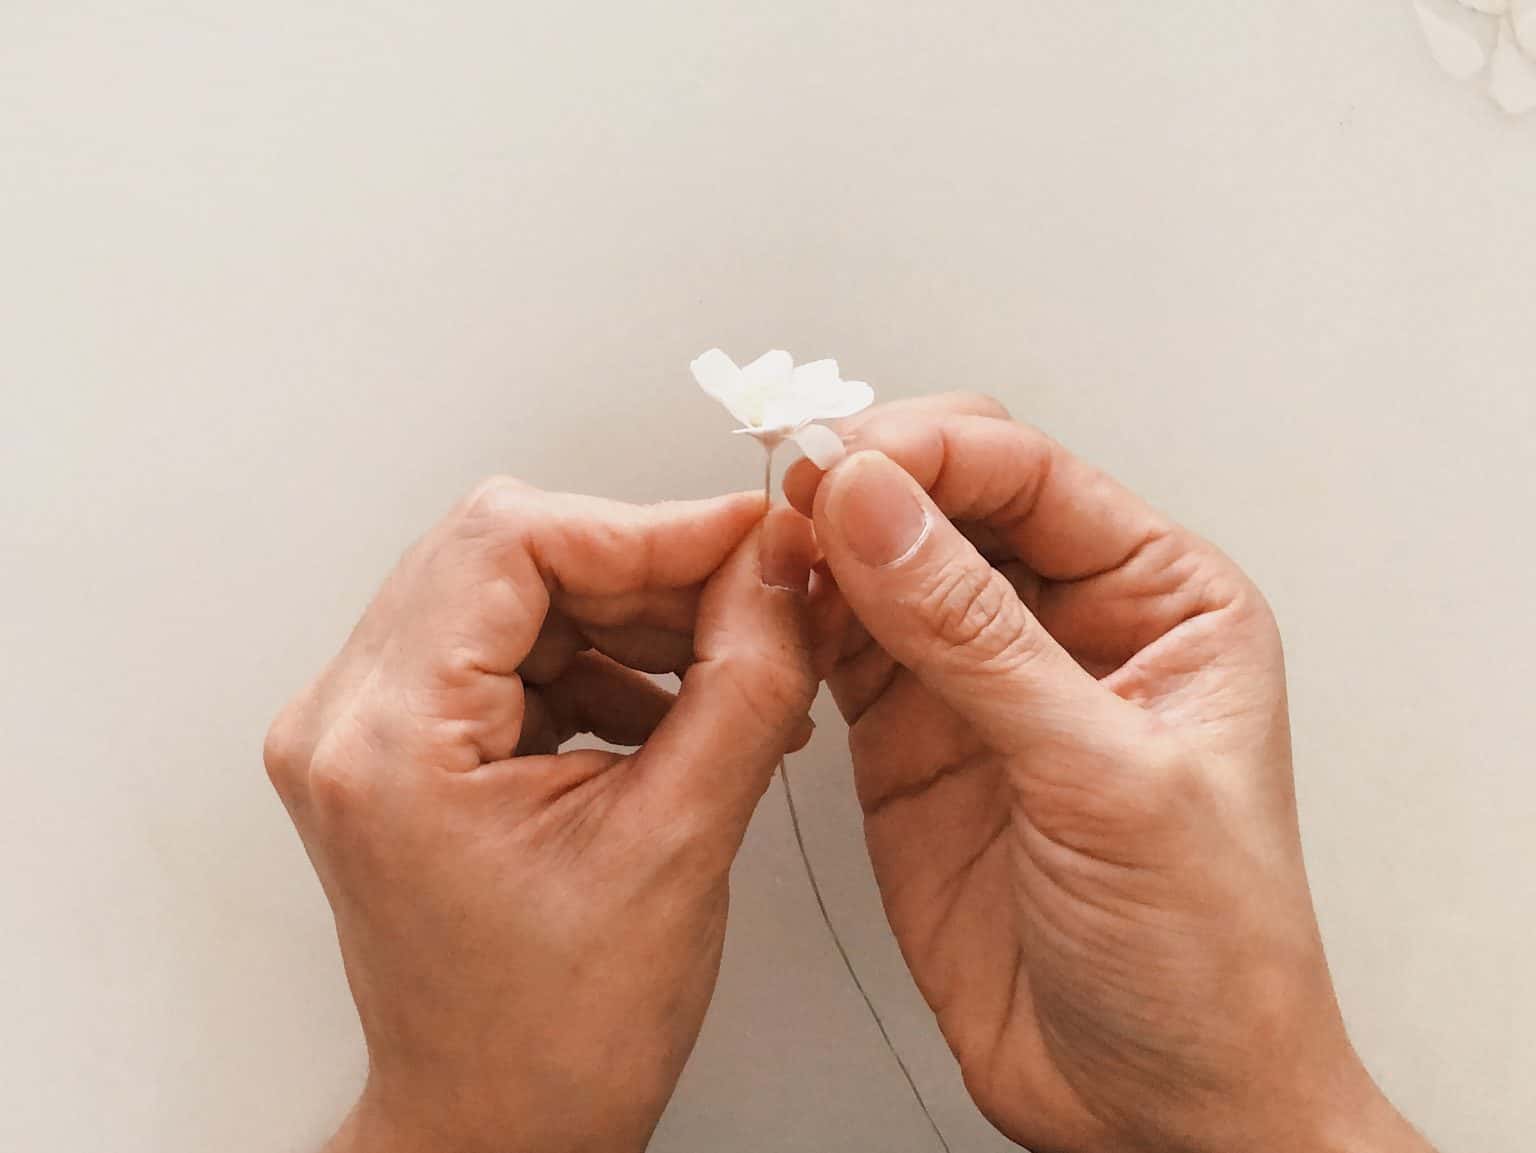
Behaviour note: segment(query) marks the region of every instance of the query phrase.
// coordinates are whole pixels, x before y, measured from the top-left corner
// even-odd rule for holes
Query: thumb
[[[1105,690],[1060,647],[1019,598],[1012,586],[944,516],[910,474],[881,453],[861,451],[830,471],[816,494],[814,519],[818,540],[844,598],[875,641],[969,723],[998,751],[1019,752],[1043,744],[1092,742],[1113,719],[1108,714],[1124,703]]]
[[[809,710],[817,690],[808,629],[806,591],[815,547],[809,522],[789,508],[774,509],[708,583],[701,598],[695,632],[695,660],[685,672],[676,703],[637,755],[637,782],[653,802],[648,813],[721,842],[733,855],[780,759],[809,740]]]

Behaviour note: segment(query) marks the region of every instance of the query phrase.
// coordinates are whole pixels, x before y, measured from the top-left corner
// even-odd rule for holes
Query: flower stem
[[[875,1025],[882,1040],[944,1153],[953,1153],[910,1069],[897,1047],[884,1020],[862,980],[828,910],[817,875],[809,856],[787,768],[787,760],[780,759],[778,770],[794,839],[816,906],[844,967]]]
[[[764,496],[765,507],[771,508],[773,501],[772,487],[773,467],[773,460],[776,447],[769,448],[765,446]]]

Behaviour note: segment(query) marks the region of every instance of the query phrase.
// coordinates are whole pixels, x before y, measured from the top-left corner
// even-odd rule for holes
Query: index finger
[[[1169,521],[1109,476],[1073,456],[1055,441],[1028,425],[974,412],[968,396],[959,412],[937,403],[916,411],[906,406],[874,411],[848,435],[850,450],[877,450],[899,464],[922,486],[949,520],[982,522],[998,534],[1030,569],[1047,580],[1082,580],[1120,568],[1145,545],[1173,528]],[[785,478],[785,493],[795,507],[808,515],[824,474],[800,460]]]
[[[587,496],[545,493],[512,481],[492,481],[478,489],[451,519],[426,565],[418,609],[421,641],[442,652],[445,645],[455,666],[500,676],[514,674],[533,646],[555,593],[576,597],[620,597],[648,590],[682,589],[701,584],[722,565],[764,513],[761,494],[744,493],[704,500],[639,506]]]

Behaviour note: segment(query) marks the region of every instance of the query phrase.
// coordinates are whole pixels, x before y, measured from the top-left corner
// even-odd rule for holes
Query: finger
[[[871,407],[854,416],[834,422],[845,442],[857,443],[869,427],[893,420],[923,422],[930,421],[953,415],[972,415],[1004,420],[1012,419],[1004,404],[994,396],[972,391],[957,390],[909,398]]]
[[[582,626],[613,628],[637,624],[680,632],[691,632],[702,590],[701,583],[683,588],[649,587],[623,594],[595,596],[575,594],[567,590],[557,589],[553,598],[554,607]]]
[[[558,731],[551,711],[545,701],[543,689],[531,689],[526,692],[523,707],[523,718],[515,749],[507,755],[522,758],[557,754],[562,739]],[[506,757],[488,757],[488,764]]]
[[[528,683],[548,684],[564,673],[577,653],[593,648],[628,667],[650,673],[678,672],[691,660],[693,626],[702,585],[681,589],[648,589],[612,597],[577,597],[555,589],[544,625],[530,652],[517,672]]]
[[[986,748],[972,721],[934,701],[932,693],[912,671],[898,665],[886,688],[870,704],[858,720],[849,722],[849,745],[853,761],[856,793],[866,816],[889,807],[891,817],[900,802],[921,796],[932,802],[934,795],[926,795],[929,786],[941,778],[952,778],[964,772],[983,773],[997,762],[995,757],[982,762]],[[951,836],[963,854],[968,848],[963,838]],[[923,723],[915,726],[908,718],[921,715]]]
[[[901,667],[881,646],[866,636],[864,645],[838,662],[827,677],[829,688],[842,716],[850,724],[857,722],[888,689]]]
[[[586,627],[585,632],[593,648],[616,661],[633,669],[652,674],[681,673],[693,659],[693,630],[679,632],[639,625],[611,628]]]
[[[567,669],[577,654],[589,647],[590,643],[579,631],[569,617],[556,609],[551,609],[547,614],[543,625],[532,647],[517,671],[525,683],[540,685],[551,683]]]
[[[786,755],[802,751],[809,743],[814,735],[816,725],[808,715],[801,718],[796,724],[791,732],[785,751]]]
[[[780,758],[806,734],[804,722],[816,690],[806,618],[805,588],[809,574],[809,523],[788,508],[772,512],[754,537],[748,539],[707,587],[701,601],[695,641],[696,659],[685,675],[676,705],[637,755],[636,777],[647,819],[665,822],[682,816],[690,828],[703,829],[733,854]],[[806,558],[803,570],[795,569],[795,557]]]
[[[922,422],[893,412],[869,421],[860,431],[855,447],[882,452],[908,471],[948,519],[983,522],[1033,571],[1047,580],[1075,581],[1111,572],[1174,527],[1135,495],[1098,470],[1077,459],[1050,438],[1027,425],[980,416],[950,414]],[[822,479],[810,474],[798,484],[813,494]]]
[[[912,424],[921,426],[949,416],[969,415],[1009,420],[1008,410],[995,398],[974,392],[951,392],[898,401],[876,406],[860,414],[833,423],[849,453],[862,447],[868,429],[891,424]],[[786,472],[782,487],[790,504],[804,515],[811,516],[815,491],[824,472],[808,460],[802,459],[793,463]]]
[[[874,640],[977,729],[994,748],[1016,752],[1051,741],[1094,742],[1099,731],[1123,719],[1118,710],[1131,708],[1104,690],[1053,640],[1019,599],[1009,581],[981,557],[905,470],[881,454],[861,451],[834,469],[820,487],[815,508],[816,533],[841,592]]]
[[[674,694],[643,675],[595,652],[578,655],[568,670],[542,693],[560,744],[581,732],[616,745],[637,746],[647,740],[675,702]]]
[[[408,660],[419,661],[424,655],[447,663],[446,673],[510,675],[526,660],[542,628],[554,590],[568,597],[624,596],[650,589],[684,589],[699,584],[723,563],[762,514],[761,497],[746,493],[711,500],[638,507],[589,497],[542,493],[512,481],[497,481],[483,486],[466,504],[428,564],[416,602],[403,612],[412,622],[412,643],[395,647]]]
[[[838,667],[839,663],[872,643],[863,627],[849,609],[824,561],[819,560],[810,577],[809,612],[813,642],[814,666],[818,675],[825,679]]]

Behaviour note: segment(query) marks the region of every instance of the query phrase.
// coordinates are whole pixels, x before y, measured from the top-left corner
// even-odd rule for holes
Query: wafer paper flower
[[[1414,0],[1414,6],[1432,53],[1444,70],[1459,79],[1479,79],[1495,103],[1513,116],[1536,110],[1536,0]]]
[[[795,367],[789,353],[777,350],[768,352],[746,366],[739,367],[720,349],[711,349],[692,361],[691,370],[701,388],[720,403],[744,426],[736,431],[762,442],[770,457],[782,442],[792,439],[815,465],[826,470],[843,457],[843,442],[833,430],[815,422],[851,416],[873,403],[873,389],[864,382],[842,380],[835,360],[821,360]]]

